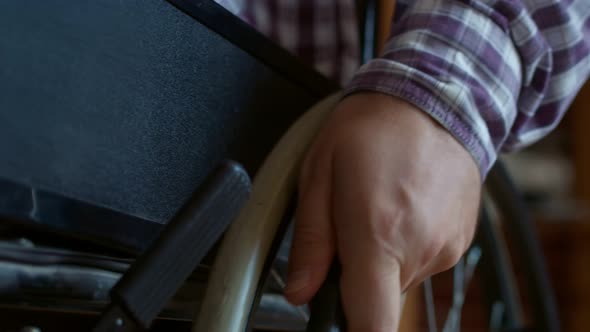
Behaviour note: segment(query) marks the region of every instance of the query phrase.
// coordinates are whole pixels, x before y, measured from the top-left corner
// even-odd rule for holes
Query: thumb
[[[322,284],[326,277],[335,252],[334,236],[330,216],[330,184],[328,171],[320,176],[315,176],[311,179],[302,178],[302,183],[300,187],[298,208],[296,214],[294,234],[289,261],[289,269],[285,294],[288,300],[295,304],[303,304],[310,301]]]

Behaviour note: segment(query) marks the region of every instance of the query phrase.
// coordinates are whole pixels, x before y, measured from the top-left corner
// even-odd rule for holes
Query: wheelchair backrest
[[[336,86],[290,56],[210,0],[188,1],[134,0],[71,0],[39,1],[6,0],[0,2],[0,181],[0,215],[10,215],[12,193],[29,192],[32,207],[36,191],[42,191],[115,211],[150,222],[165,223],[199,185],[210,170],[224,159],[237,160],[253,173],[273,144],[295,118],[320,98],[335,90]]]

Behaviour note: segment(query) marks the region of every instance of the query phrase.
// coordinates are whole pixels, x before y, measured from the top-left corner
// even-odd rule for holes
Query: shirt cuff
[[[375,91],[404,99],[428,114],[445,128],[469,151],[479,168],[481,176],[485,178],[510,130],[517,113],[516,106],[521,83],[521,68],[520,57],[507,32],[487,15],[461,3],[441,0],[422,0],[398,21],[382,56],[362,66],[345,88],[345,96],[360,91]]]
[[[373,62],[370,70],[366,69],[357,74],[347,86],[345,90],[344,96],[363,91],[380,92],[391,96],[400,98],[412,104],[429,115],[441,125],[465,147],[473,158],[479,169],[483,179],[496,158],[496,154],[483,144],[472,128],[451,105],[438,96],[435,82],[431,86],[420,83],[423,81],[408,74],[414,71],[410,68],[405,68],[406,73],[393,71],[391,67],[396,65],[403,68],[403,64],[397,64]],[[415,76],[422,76],[414,72]]]

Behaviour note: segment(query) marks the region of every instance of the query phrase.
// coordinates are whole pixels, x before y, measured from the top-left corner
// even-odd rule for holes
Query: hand
[[[479,172],[474,161],[466,150],[450,134],[427,115],[402,100],[378,93],[353,94],[341,101],[315,140],[304,162],[299,184],[299,204],[297,209],[294,240],[291,253],[286,297],[292,302],[298,304],[309,302],[326,277],[331,262],[337,253],[342,268],[341,285],[343,305],[350,332],[395,331],[399,322],[401,292],[431,275],[452,267],[467,249],[473,237],[480,197],[481,183]]]

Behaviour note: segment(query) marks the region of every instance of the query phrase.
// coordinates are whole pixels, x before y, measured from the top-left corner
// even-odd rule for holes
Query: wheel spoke
[[[500,301],[496,301],[492,306],[490,317],[490,321],[489,328],[490,331],[500,331],[502,328],[502,323],[504,315],[505,309],[505,304]]]
[[[481,249],[475,245],[468,252],[458,263],[453,270],[453,301],[443,328],[443,332],[460,332],[460,327],[461,313],[465,298],[465,294],[472,278],[476,267],[481,257]]]
[[[436,309],[434,305],[432,285],[430,276],[423,282],[424,298],[426,305],[426,311],[428,322],[428,328],[429,332],[437,332],[436,315]]]

